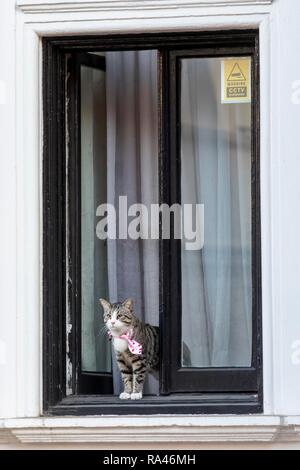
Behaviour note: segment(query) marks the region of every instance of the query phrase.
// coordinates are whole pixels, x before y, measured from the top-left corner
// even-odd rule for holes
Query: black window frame
[[[263,411],[261,290],[261,259],[259,134],[259,30],[237,30],[181,33],[159,33],[77,37],[43,38],[43,347],[43,411],[48,415],[126,414],[209,413],[259,413]],[[160,240],[160,324],[162,331],[161,350],[160,397],[146,397],[139,402],[121,401],[115,396],[85,394],[80,371],[80,275],[80,250],[78,232],[80,200],[76,189],[80,183],[80,174],[78,149],[79,137],[78,107],[79,103],[78,84],[68,80],[66,71],[69,66],[76,68],[87,52],[112,50],[140,50],[157,49],[159,53],[159,161],[160,203],[180,202],[180,154],[178,74],[178,57],[197,53],[197,57],[252,56],[252,160],[251,165],[252,207],[253,350],[251,367],[244,370],[239,368],[219,369],[180,369],[178,362],[171,359],[179,348],[181,316],[180,281],[180,248],[178,240]],[[66,367],[72,367],[72,379],[67,384]],[[67,304],[68,308],[68,321],[72,326],[67,335]],[[74,224],[77,230],[70,229],[70,224]],[[73,61],[75,51],[79,59]],[[67,132],[70,125],[74,132]],[[191,382],[197,387],[188,387]]]
[[[250,367],[221,367],[203,368],[181,367],[181,350],[179,346],[181,339],[182,312],[181,307],[181,240],[175,239],[166,240],[164,251],[170,253],[171,260],[164,269],[165,281],[170,283],[169,289],[172,293],[169,307],[165,309],[165,321],[171,328],[165,328],[164,336],[169,347],[169,356],[176,359],[171,362],[169,367],[164,370],[165,374],[163,383],[166,384],[166,393],[191,392],[253,392],[258,390],[257,373],[260,366],[259,335],[260,315],[260,234],[253,227],[257,229],[260,225],[260,209],[259,190],[257,176],[259,171],[257,155],[258,151],[259,119],[257,107],[259,87],[255,86],[258,81],[258,66],[253,48],[248,46],[240,46],[234,49],[223,45],[214,49],[204,47],[200,49],[182,50],[171,51],[169,55],[169,98],[167,118],[169,123],[169,131],[170,135],[169,144],[170,168],[172,168],[168,184],[168,193],[163,198],[164,202],[169,196],[168,205],[181,204],[181,137],[180,133],[181,125],[180,99],[181,95],[181,59],[196,58],[251,57],[252,65],[251,138],[252,172],[251,186],[252,264],[252,354]]]

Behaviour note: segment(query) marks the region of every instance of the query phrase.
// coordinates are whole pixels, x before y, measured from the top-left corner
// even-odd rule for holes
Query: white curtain
[[[182,203],[204,203],[204,248],[200,251],[186,251],[182,244],[182,322],[183,340],[191,351],[191,365],[196,367],[219,366],[250,366],[251,362],[251,207],[251,130],[251,104],[222,104],[220,99],[221,83],[221,59],[183,59],[182,66],[181,107],[182,131],[181,142],[182,176]]]
[[[182,251],[182,339],[190,353],[190,362],[183,365],[196,367],[219,366],[249,366],[251,362],[251,190],[251,137],[250,128],[251,106],[247,104],[223,105],[220,101],[220,90],[221,64],[219,59],[186,59],[182,63],[181,113],[182,203],[203,203],[205,213],[204,248],[200,251]],[[115,52],[106,54],[107,72],[107,180],[108,202],[118,207],[118,196],[128,195],[128,204],[141,203],[148,205],[158,202],[157,69],[157,56],[155,51]],[[135,312],[144,321],[158,325],[159,315],[159,265],[157,240],[127,240],[108,240],[108,269],[109,299],[115,301],[131,297],[135,300]],[[119,374],[114,363],[114,392],[118,394],[121,388]],[[158,393],[158,383],[151,379],[146,388],[146,393]]]
[[[131,204],[142,203],[150,208],[150,204],[158,203],[158,149],[157,74],[157,51],[131,51],[129,52],[111,52],[106,54],[107,76],[107,140],[108,202],[114,204],[118,209],[118,197],[124,195],[128,196],[128,208]],[[119,301],[129,297],[134,299],[136,315],[144,321],[158,326],[159,318],[159,273],[158,240],[128,240],[108,240],[108,257],[109,297],[111,301]],[[158,393],[158,382],[151,376],[147,381],[145,393]],[[114,363],[114,391],[118,394],[121,388],[119,374]]]

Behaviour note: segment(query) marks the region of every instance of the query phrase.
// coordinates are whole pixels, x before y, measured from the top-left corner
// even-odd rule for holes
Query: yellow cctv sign
[[[251,58],[230,58],[222,60],[222,103],[251,103]]]

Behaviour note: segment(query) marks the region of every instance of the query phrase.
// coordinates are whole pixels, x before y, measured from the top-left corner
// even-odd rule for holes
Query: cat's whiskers
[[[101,334],[101,336],[105,336],[107,333],[109,329],[108,328],[106,324],[104,324],[100,329],[96,337],[98,338]]]

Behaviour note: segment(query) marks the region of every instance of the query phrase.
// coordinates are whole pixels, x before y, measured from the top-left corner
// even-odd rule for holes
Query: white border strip
[[[65,1],[53,0],[17,0],[17,6],[25,13],[40,13],[63,12],[73,12],[102,11],[136,10],[140,9],[144,10],[153,9],[173,9],[182,8],[186,9],[195,8],[219,7],[242,6],[249,6],[270,5],[273,0],[131,0],[127,1],[121,0],[109,0],[103,1],[95,0],[74,2],[74,0]]]

